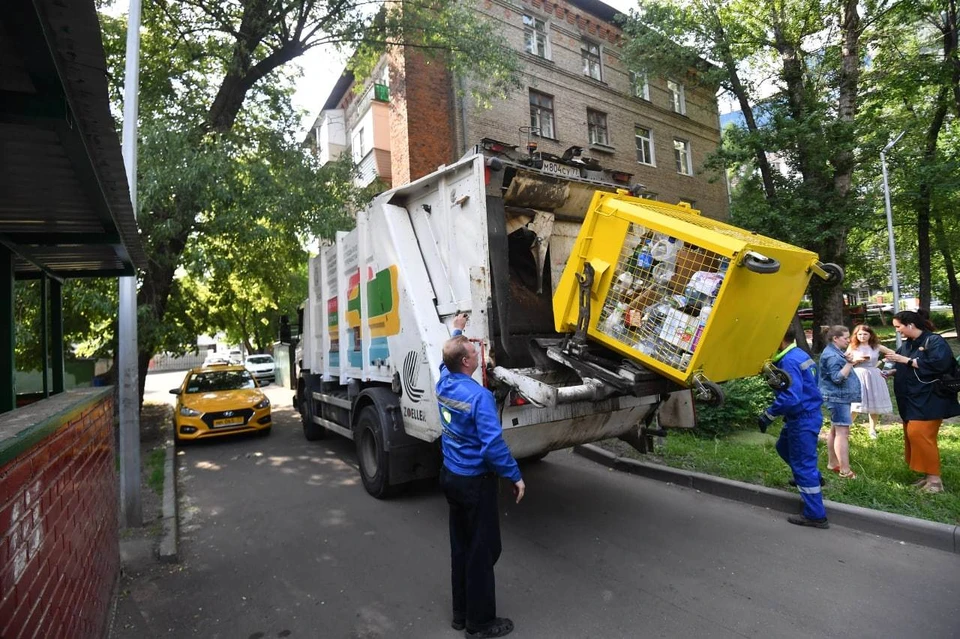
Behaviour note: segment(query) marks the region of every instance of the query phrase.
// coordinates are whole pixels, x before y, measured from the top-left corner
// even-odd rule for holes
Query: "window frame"
[[[693,177],[692,148],[689,140],[673,137],[674,155],[678,174],[689,176]]]
[[[530,115],[530,125],[534,129],[533,134],[539,137],[553,140],[557,139],[556,122],[554,100],[554,96],[528,87],[528,100]],[[543,129],[542,123],[544,111],[549,113],[550,125],[550,134],[548,135]],[[549,107],[534,102],[534,95],[549,100]],[[539,113],[535,117],[534,112],[535,107]]]
[[[602,83],[603,79],[602,50],[601,45],[588,39],[583,38],[580,45],[583,76],[584,75]],[[596,76],[592,74],[594,64],[596,71]],[[590,49],[596,49],[595,53]]]
[[[649,77],[647,72],[629,71],[629,77],[632,98],[633,97],[647,101],[650,101]]]
[[[608,114],[591,108],[587,108],[588,140],[589,144],[610,147],[609,137]],[[594,132],[598,133],[602,132],[603,140],[598,139],[594,139]]]
[[[685,92],[685,88],[683,84],[678,81],[671,79],[667,79],[667,86],[670,95],[673,111],[681,115],[686,115]]]
[[[634,124],[635,140],[635,144],[638,156],[637,159],[637,163],[647,166],[656,166],[655,148],[654,139],[654,134],[652,129],[638,124]],[[639,158],[639,156],[641,149],[637,144],[640,139],[645,140],[648,147],[647,150],[649,157],[649,161],[644,161]],[[643,130],[647,132],[647,137],[645,138],[639,135],[638,130]]]
[[[551,53],[549,33],[550,25],[549,21],[538,17],[534,15],[523,13],[522,17],[524,36],[524,52],[531,55],[547,60],[551,60]],[[543,35],[543,49],[542,53],[530,51],[531,36],[533,44],[537,44],[536,36],[538,33]],[[537,29],[538,22],[542,26],[542,30]],[[532,24],[527,24],[529,19]]]

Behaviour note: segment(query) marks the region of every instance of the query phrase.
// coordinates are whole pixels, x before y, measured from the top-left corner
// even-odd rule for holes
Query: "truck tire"
[[[307,441],[317,441],[325,438],[327,434],[327,430],[322,426],[313,422],[308,403],[304,398],[305,390],[302,380],[298,386],[297,397],[298,395],[298,406],[301,419],[304,436]]]
[[[375,406],[366,406],[360,411],[357,422],[355,437],[356,448],[362,482],[367,492],[372,496],[378,499],[388,498],[396,493],[396,487],[389,485],[389,455],[384,448],[383,431],[379,412]]]

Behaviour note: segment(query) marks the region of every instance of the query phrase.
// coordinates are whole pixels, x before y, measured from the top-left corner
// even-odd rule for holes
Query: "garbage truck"
[[[568,326],[554,314],[554,299],[596,193],[631,195],[605,171],[573,150],[562,157],[517,153],[516,147],[486,139],[462,159],[413,182],[382,193],[357,215],[355,229],[337,234],[309,264],[309,296],[302,309],[299,371],[294,402],[308,441],[336,434],[354,440],[363,487],[375,498],[387,497],[409,482],[434,476],[439,473],[441,424],[434,389],[440,373],[442,344],[451,336],[453,318],[461,312],[470,315],[464,334],[478,347],[480,362],[474,379],[495,393],[506,442],[517,459],[539,459],[554,450],[617,437],[644,451],[669,427],[691,427],[696,423],[693,396],[683,379],[667,376],[589,335],[586,326]]]

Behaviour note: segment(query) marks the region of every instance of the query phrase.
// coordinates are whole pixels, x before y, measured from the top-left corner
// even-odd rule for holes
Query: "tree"
[[[518,64],[490,23],[481,21],[468,5],[451,0],[389,1],[382,12],[372,15],[362,0],[336,2],[245,0],[227,4],[212,0],[161,1],[144,5],[142,46],[139,221],[150,266],[137,293],[140,316],[139,364],[141,400],[149,358],[160,348],[183,343],[185,325],[180,317],[168,318],[170,308],[189,308],[177,275],[189,246],[194,255],[209,254],[226,259],[238,256],[236,237],[221,236],[225,229],[240,228],[250,212],[245,199],[267,180],[275,199],[263,224],[266,233],[278,232],[289,237],[310,233],[329,236],[330,222],[340,220],[352,196],[345,196],[341,169],[315,170],[316,186],[308,210],[296,209],[304,203],[275,188],[285,177],[266,166],[260,153],[283,146],[290,153],[296,145],[285,105],[289,100],[290,74],[287,64],[314,47],[355,48],[354,68],[361,77],[378,54],[390,47],[417,47],[443,61],[453,72],[481,80],[474,85],[480,97],[501,94],[516,83]],[[105,19],[106,44],[113,77],[122,85],[123,24]]]
[[[783,237],[818,253],[823,261],[845,265],[848,231],[863,211],[856,180],[859,100],[864,38],[874,21],[888,10],[887,2],[777,0],[745,1],[696,0],[691,2],[655,0],[633,14],[626,26],[628,62],[636,68],[674,75],[684,71],[689,82],[717,83],[736,100],[744,116],[744,126],[726,135],[725,145],[708,167],[740,166],[743,179],[734,194],[733,221],[775,237]],[[840,323],[842,315],[841,288],[826,286],[815,278],[811,288],[815,323]],[[717,63],[711,70],[690,56],[678,56],[675,41]],[[768,158],[776,154],[789,169],[782,174],[772,170]],[[823,348],[822,337],[814,332],[814,349]]]

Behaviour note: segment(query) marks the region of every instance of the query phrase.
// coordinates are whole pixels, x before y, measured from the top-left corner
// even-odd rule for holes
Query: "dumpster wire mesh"
[[[690,212],[678,211],[674,205],[645,200],[643,206],[664,215],[711,231],[750,244],[755,247],[770,247],[793,251],[798,251],[797,247],[781,241],[754,233],[696,213]]]
[[[600,332],[645,355],[683,372],[687,371],[729,266],[729,259],[715,253],[635,223],[630,223],[618,261],[613,271],[613,280],[602,308],[597,328]]]

